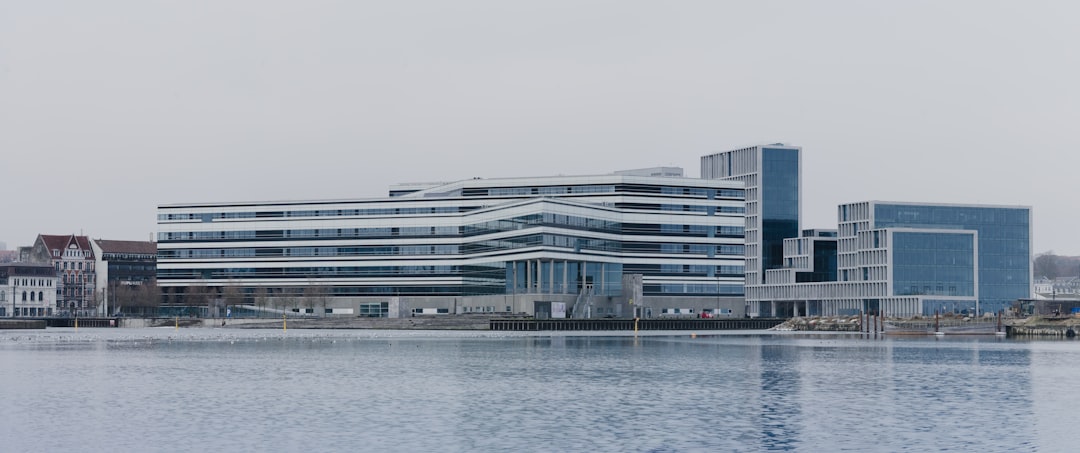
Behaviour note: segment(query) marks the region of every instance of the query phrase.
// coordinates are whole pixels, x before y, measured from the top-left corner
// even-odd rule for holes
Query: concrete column
[[[563,271],[563,278],[562,280],[563,284],[562,293],[565,294],[569,293],[568,284],[568,260],[564,260],[563,263],[564,264]]]
[[[511,261],[508,265],[512,266],[511,277],[512,283],[511,281],[512,287],[512,293],[516,293],[518,286],[518,269],[516,265],[516,261]]]
[[[548,293],[556,293],[557,289],[555,287],[555,261],[553,258],[549,263],[550,268],[549,271],[549,288]]]
[[[531,260],[526,260],[526,293],[532,292],[533,271],[532,269],[533,265]]]
[[[604,282],[605,284],[605,264],[607,263],[600,263],[600,282],[599,284],[602,292],[605,287]]]
[[[585,268],[586,262],[582,262],[577,265],[581,268],[581,288],[585,288]]]
[[[776,317],[777,315],[777,305],[776,301],[772,301],[770,302],[771,308],[771,317]]]

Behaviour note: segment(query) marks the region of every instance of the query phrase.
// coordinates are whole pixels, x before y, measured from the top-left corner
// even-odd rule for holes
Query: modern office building
[[[754,146],[732,151],[703,156],[701,160],[701,174],[703,179],[716,179],[740,181],[745,185],[746,203],[746,256],[746,285],[764,284],[765,270],[783,268],[783,245],[784,239],[797,237],[800,229],[801,206],[800,202],[801,158],[801,147],[778,144]]]
[[[168,301],[183,304],[186,293],[208,287],[211,297],[225,287],[239,287],[251,301],[263,296],[294,302],[312,287],[330,294],[327,313],[397,317],[412,313],[533,312],[535,302],[564,302],[572,317],[622,317],[704,312],[743,317],[744,247],[744,191],[742,182],[671,177],[682,172],[662,167],[659,177],[624,174],[498,179],[472,179],[448,183],[404,184],[392,187],[388,197],[352,200],[172,204],[158,207],[158,284],[168,293]]]
[[[613,173],[617,175],[640,176],[650,176],[673,177],[684,177],[684,173],[682,167],[652,167],[648,168],[644,168],[627,170],[616,171]]]
[[[937,312],[987,313],[1002,310],[1016,300],[1031,295],[1031,213],[1029,207],[867,201],[842,205],[838,209],[839,230],[805,230],[798,235],[800,207],[799,169],[800,148],[766,144],[702,157],[702,176],[745,181],[747,204],[747,275],[746,298],[751,316],[841,315],[863,311],[897,316],[928,315]]]
[[[133,297],[143,292],[138,290],[144,285],[153,285],[156,278],[156,263],[157,245],[152,241],[136,241],[95,239],[90,242],[95,259],[96,277],[95,286],[98,292],[96,299],[99,313],[105,315],[113,313],[118,305],[126,303]]]

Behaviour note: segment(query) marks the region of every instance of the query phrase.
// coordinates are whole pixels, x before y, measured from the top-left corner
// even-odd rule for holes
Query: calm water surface
[[[866,339],[858,336],[730,333],[691,336],[683,332],[644,336],[395,331],[263,331],[216,329],[92,329],[0,332],[0,450],[5,451],[557,451],[981,451],[1074,451],[1080,408],[1080,342],[1021,341],[991,337]]]

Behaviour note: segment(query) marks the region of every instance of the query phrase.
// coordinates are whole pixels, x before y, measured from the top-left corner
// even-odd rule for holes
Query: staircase
[[[591,311],[591,298],[593,293],[593,289],[592,285],[585,285],[579,294],[571,310],[571,319],[588,319]]]

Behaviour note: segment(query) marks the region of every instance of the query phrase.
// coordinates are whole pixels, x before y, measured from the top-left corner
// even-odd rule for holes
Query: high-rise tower
[[[783,267],[783,239],[799,237],[800,227],[800,213],[801,147],[778,144],[760,145],[703,156],[701,162],[701,178],[706,179],[738,180],[744,182],[746,199],[745,252],[746,286],[762,285],[765,281],[765,270]]]

